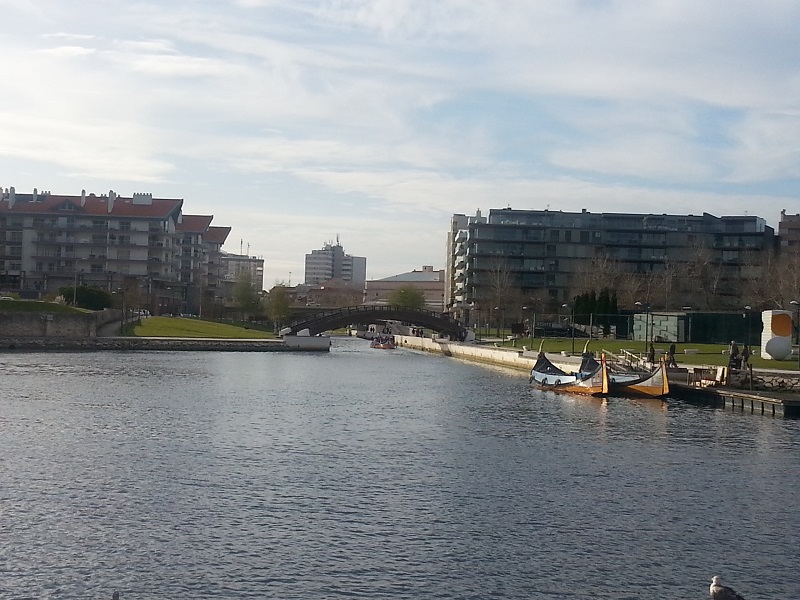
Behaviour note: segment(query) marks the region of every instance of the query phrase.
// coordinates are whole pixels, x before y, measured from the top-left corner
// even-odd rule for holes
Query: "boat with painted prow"
[[[667,367],[663,358],[655,370],[646,373],[626,372],[616,372],[610,367],[608,374],[610,395],[662,398],[669,394],[669,380]]]
[[[546,356],[544,352],[540,351],[535,364],[531,371],[529,382],[537,385],[540,389],[552,391],[586,395],[599,396],[608,394],[609,388],[608,374],[604,358],[598,363],[593,356],[585,354],[578,371],[570,374],[556,367]]]

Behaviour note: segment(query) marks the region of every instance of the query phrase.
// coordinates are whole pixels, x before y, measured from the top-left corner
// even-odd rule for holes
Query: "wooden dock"
[[[800,417],[800,396],[796,394],[761,390],[747,390],[724,385],[703,385],[703,381],[695,379],[690,375],[684,380],[670,372],[670,396],[690,403],[706,405],[755,414],[761,414],[791,418]]]

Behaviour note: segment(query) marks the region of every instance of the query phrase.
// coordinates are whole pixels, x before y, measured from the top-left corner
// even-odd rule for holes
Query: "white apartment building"
[[[107,194],[56,195],[46,191],[19,195],[13,187],[0,190],[0,290],[17,293],[22,297],[37,298],[56,293],[59,288],[80,285],[97,286],[112,292],[121,291],[140,307],[146,307],[156,314],[168,305],[174,311],[198,312],[205,290],[210,284],[209,272],[211,251],[218,253],[226,236],[215,230],[207,242],[212,216],[182,215],[183,199],[159,199],[142,192],[125,198],[110,190]]]
[[[322,249],[313,250],[310,254],[305,254],[305,268],[304,283],[308,285],[318,285],[332,279],[339,279],[357,285],[363,286],[366,281],[366,258],[347,255],[337,239],[336,244],[326,243]]]

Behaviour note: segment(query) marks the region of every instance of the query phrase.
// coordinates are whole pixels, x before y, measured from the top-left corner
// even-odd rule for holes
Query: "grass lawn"
[[[0,300],[0,311],[7,312],[36,312],[59,313],[80,313],[91,312],[85,310],[66,305],[48,302],[31,300]]]
[[[198,338],[221,338],[240,339],[275,338],[272,333],[226,324],[192,318],[166,317],[157,316],[142,319],[141,324],[134,325],[132,335],[139,337],[175,337]]]
[[[680,365],[698,365],[727,366],[729,359],[727,352],[728,348],[727,344],[707,344],[681,343],[676,345],[676,362]],[[598,354],[605,351],[615,354],[621,354],[624,348],[638,355],[646,354],[645,343],[640,341],[600,339],[589,342],[588,350]],[[750,362],[754,368],[767,368],[785,370],[798,370],[798,361],[796,356],[785,361],[766,360],[758,356],[751,356]],[[572,338],[545,338],[542,349],[547,352],[571,352],[573,347]],[[523,338],[517,340],[513,347],[521,349],[523,345],[532,350],[538,350],[542,339]],[[576,338],[574,344],[576,354],[581,353],[587,340]],[[669,347],[669,343],[654,343],[654,349],[666,352]],[[684,354],[686,348],[698,350],[698,354]],[[512,342],[504,342],[503,347],[512,347]],[[744,344],[739,344],[741,350]]]

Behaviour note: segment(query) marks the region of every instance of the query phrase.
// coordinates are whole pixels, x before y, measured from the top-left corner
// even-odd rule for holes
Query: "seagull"
[[[714,600],[744,600],[744,598],[731,588],[723,585],[720,582],[720,577],[716,575],[712,577],[712,582],[709,589],[711,598]]]

